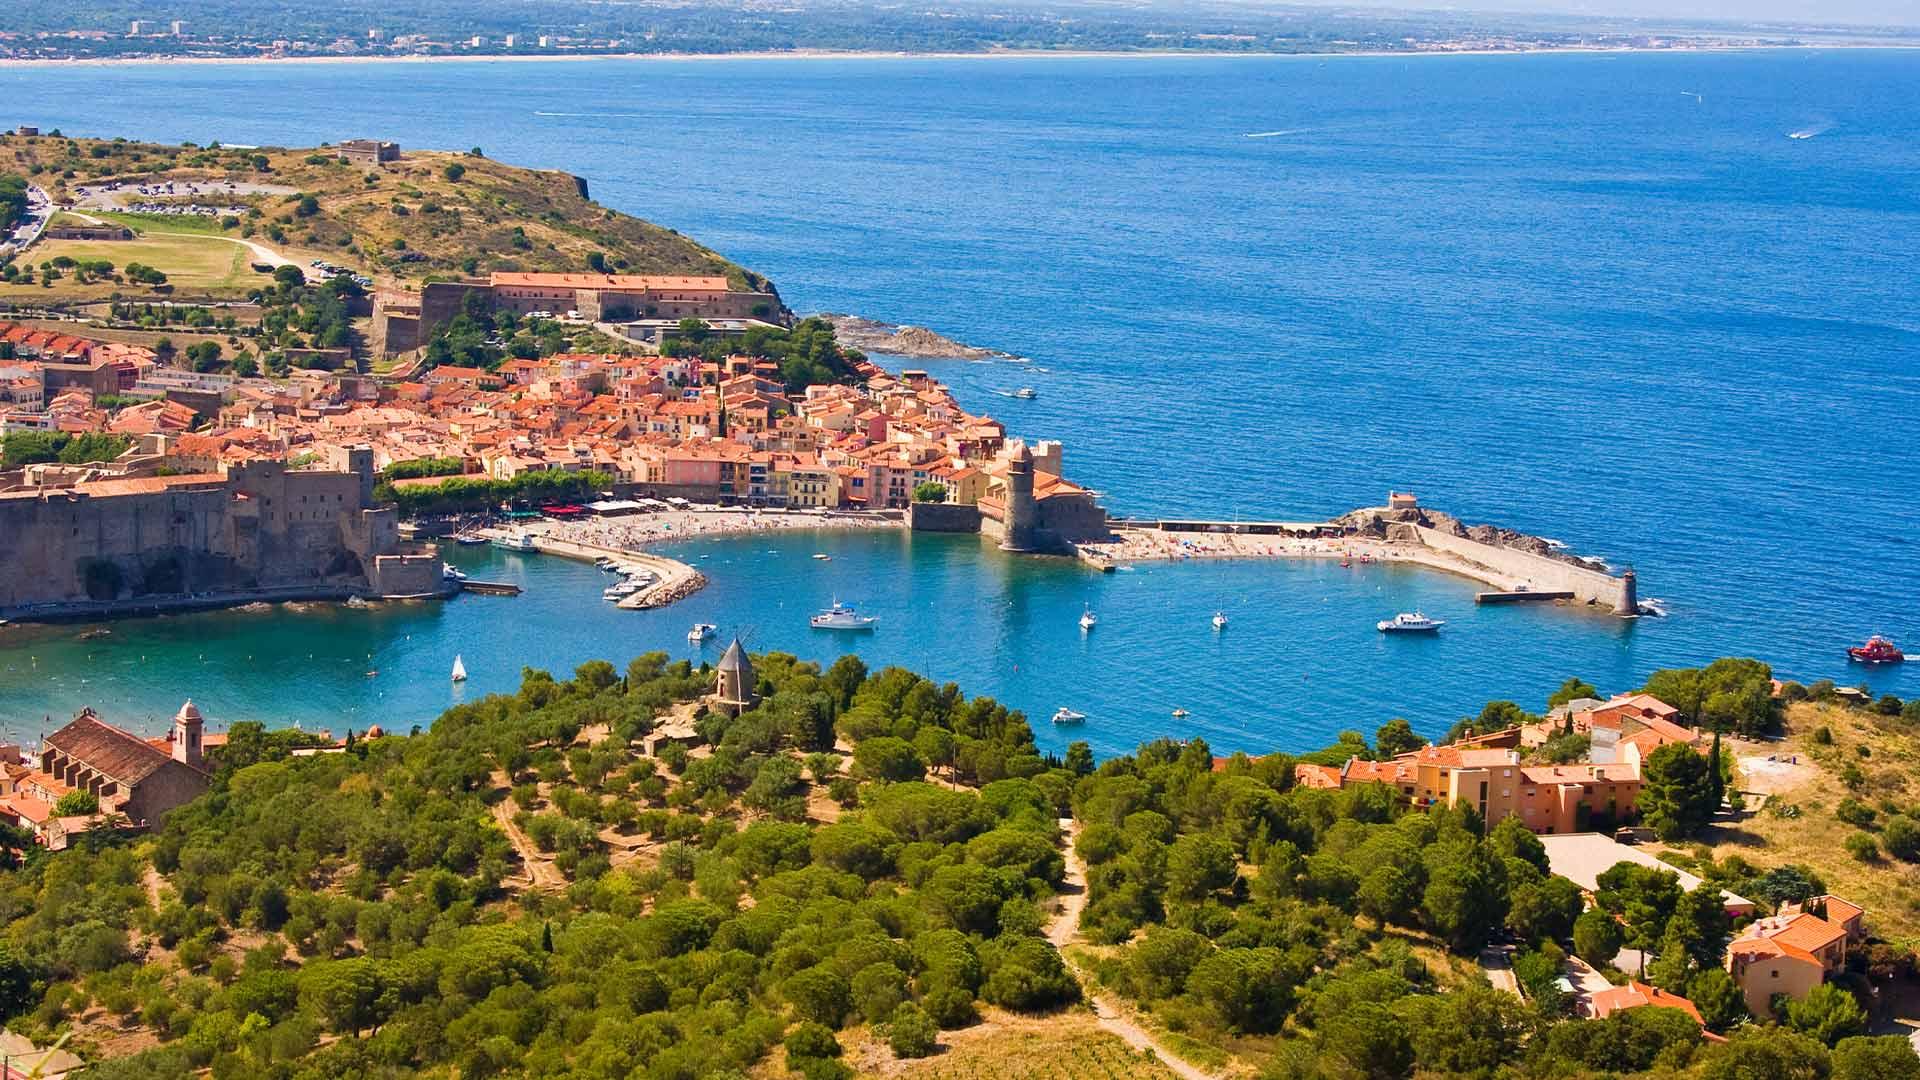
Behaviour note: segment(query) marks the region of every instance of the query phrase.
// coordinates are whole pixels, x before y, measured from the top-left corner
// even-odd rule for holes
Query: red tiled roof
[[[101,721],[92,712],[82,712],[77,718],[45,739],[47,744],[115,781],[129,787],[143,780],[172,759],[137,736]]]

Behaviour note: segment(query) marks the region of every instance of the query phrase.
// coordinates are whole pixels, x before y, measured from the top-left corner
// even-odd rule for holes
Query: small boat
[[[695,623],[688,632],[687,638],[690,643],[698,644],[711,639],[717,635],[717,625],[709,623]]]
[[[495,546],[506,550],[527,553],[536,552],[536,548],[533,534],[523,531],[510,534],[493,538],[491,542]]]
[[[1848,648],[1847,653],[1851,661],[1871,664],[1896,663],[1905,661],[1904,653],[1885,637],[1874,634],[1863,645]]]
[[[464,581],[468,579],[468,575],[449,563],[443,563],[442,573],[444,580],[451,581]]]
[[[604,556],[595,560],[594,566],[601,571],[610,573],[615,572],[619,569],[619,564],[610,558]]]
[[[1444,625],[1444,621],[1429,618],[1418,612],[1410,613],[1401,612],[1389,620],[1383,620],[1377,623],[1377,629],[1384,633],[1435,633]]]
[[[1171,714],[1173,718],[1178,719],[1186,718],[1190,715],[1188,711],[1183,708],[1175,708]]]
[[[1012,396],[1016,398],[1030,400],[1037,397],[1037,392],[1031,387],[1021,387],[1013,392]]]
[[[1211,622],[1212,628],[1217,631],[1223,630],[1228,626],[1229,622],[1228,618],[1223,611],[1216,611],[1213,616]]]
[[[831,561],[832,556],[825,553],[816,553],[812,555],[812,559],[819,561]]]
[[[1352,564],[1352,560],[1350,555],[1343,553],[1339,565],[1343,567],[1350,567]]]
[[[462,546],[475,546],[489,544],[488,538],[473,533],[464,533],[454,536],[455,543]]]
[[[468,677],[461,655],[457,654],[452,666],[451,679],[454,682],[460,682],[465,681]]]
[[[1053,724],[1065,725],[1078,724],[1085,722],[1087,714],[1062,706],[1051,717]]]
[[[1086,607],[1078,621],[1080,628],[1084,631],[1088,631],[1094,628],[1098,622],[1098,616],[1090,610],[1090,607]]]
[[[858,614],[853,606],[842,604],[836,600],[830,608],[810,617],[810,626],[815,629],[847,631],[871,631],[877,622],[877,617]]]
[[[619,601],[639,591],[642,586],[630,580],[626,580],[609,587],[603,591],[603,599],[610,601]]]

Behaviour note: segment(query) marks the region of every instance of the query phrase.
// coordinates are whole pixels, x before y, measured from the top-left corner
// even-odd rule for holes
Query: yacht
[[[442,573],[444,580],[451,581],[464,581],[468,579],[468,575],[449,563],[443,563]]]
[[[507,535],[494,537],[491,542],[495,546],[506,550],[527,553],[536,552],[535,540],[531,533],[523,531],[518,531]]]
[[[1090,607],[1086,607],[1078,621],[1079,626],[1084,632],[1093,629],[1098,623],[1098,616],[1090,610]]]
[[[456,544],[463,546],[475,546],[489,543],[487,538],[475,533],[468,532],[457,534],[454,538]]]
[[[1052,716],[1052,723],[1062,725],[1081,724],[1087,719],[1086,714],[1061,706]]]
[[[698,644],[714,638],[717,634],[717,625],[709,623],[696,623],[689,630],[687,636],[689,643]]]
[[[619,564],[610,558],[604,556],[595,560],[595,567],[603,572],[611,573],[616,572],[619,568]]]
[[[1227,627],[1229,622],[1228,618],[1223,611],[1216,611],[1212,617],[1211,624],[1214,630],[1223,630]]]
[[[465,681],[468,676],[461,656],[457,654],[452,667],[451,676],[451,680],[455,682]]]
[[[1444,625],[1444,621],[1429,618],[1418,612],[1410,613],[1401,612],[1389,620],[1383,620],[1377,623],[1377,629],[1384,633],[1435,633]]]
[[[836,600],[830,608],[812,616],[810,620],[810,626],[815,629],[855,631],[871,631],[877,622],[877,617],[858,614],[851,605],[845,605]]]

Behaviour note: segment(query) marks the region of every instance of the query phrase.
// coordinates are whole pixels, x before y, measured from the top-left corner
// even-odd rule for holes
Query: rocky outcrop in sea
[[[1569,554],[1556,542],[1540,537],[1488,524],[1469,526],[1456,517],[1433,509],[1420,507],[1407,509],[1366,508],[1355,510],[1335,519],[1349,534],[1387,540],[1392,524],[1411,523],[1492,546],[1510,548],[1550,558],[1595,571],[1610,572],[1611,568],[1602,562]]]
[[[1020,358],[1006,352],[966,345],[923,327],[892,324],[849,314],[821,313],[819,317],[832,324],[839,342],[867,352],[924,359],[989,360],[1015,360]]]

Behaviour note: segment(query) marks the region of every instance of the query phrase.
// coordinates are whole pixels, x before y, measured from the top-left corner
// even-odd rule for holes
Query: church
[[[86,790],[98,796],[102,811],[120,813],[135,825],[155,825],[162,815],[204,793],[212,776],[204,755],[203,716],[190,700],[180,708],[165,739],[147,740],[101,720],[91,709],[85,709],[71,722],[45,739],[41,750],[39,771],[73,790]]]

